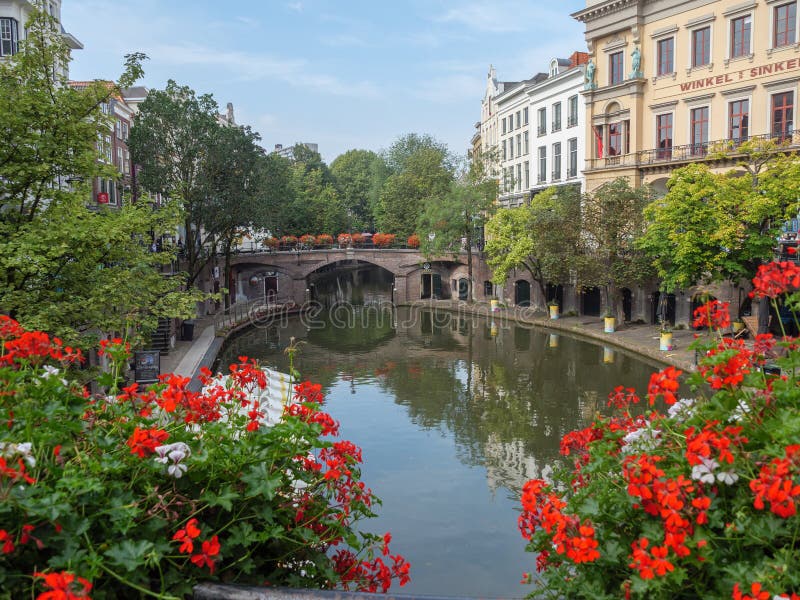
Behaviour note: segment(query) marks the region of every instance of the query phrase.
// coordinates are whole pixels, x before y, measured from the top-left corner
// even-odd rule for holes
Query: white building
[[[495,175],[499,175],[500,163],[499,145],[500,141],[498,110],[496,98],[512,86],[517,86],[520,82],[507,82],[497,81],[495,68],[491,64],[488,73],[485,93],[482,100],[481,119],[476,135],[479,135],[481,152],[484,157],[490,157],[494,156],[494,160],[486,164],[487,171]]]
[[[65,31],[61,22],[61,0],[43,0],[39,2],[24,0],[0,0],[0,58],[11,56],[19,51],[20,42],[24,42],[27,30],[26,25],[32,11],[36,5],[40,5],[54,18],[67,45],[71,50],[82,49],[83,44],[71,34]],[[68,63],[64,68],[64,76],[68,78]]]
[[[583,190],[584,149],[585,113],[579,95],[583,88],[586,54],[577,52],[569,59],[551,59],[547,73],[540,73],[525,81],[509,86],[495,99],[499,124],[500,204],[507,207],[522,205],[537,193],[553,185],[580,185]]]
[[[318,143],[310,143],[298,142],[294,145],[285,147],[281,144],[275,144],[273,153],[277,154],[290,160],[294,160],[294,147],[299,145],[304,147],[313,152],[318,152]]]

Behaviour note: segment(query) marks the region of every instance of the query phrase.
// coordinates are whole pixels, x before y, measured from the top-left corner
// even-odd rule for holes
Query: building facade
[[[583,88],[585,53],[576,53],[569,59],[551,59],[546,73],[539,73],[530,79],[509,86],[496,99],[499,135],[500,187],[499,201],[503,207],[520,206],[538,192],[555,185],[583,185],[582,178],[584,152],[585,110],[581,110],[579,95]]]
[[[11,56],[19,51],[20,43],[24,43],[27,29],[26,25],[35,3],[27,0],[0,0],[0,59]],[[42,6],[55,21],[67,45],[70,50],[82,49],[84,45],[71,34],[66,32],[61,22],[61,0],[47,0],[42,2]],[[63,66],[63,75],[68,78],[68,63]]]
[[[590,190],[618,176],[627,176],[634,185],[649,184],[662,194],[672,169],[692,162],[707,161],[715,168],[726,169],[733,164],[710,157],[709,149],[723,143],[733,149],[742,141],[754,138],[772,139],[792,145],[800,141],[794,131],[800,69],[797,0],[751,0],[742,2],[727,0],[587,0],[587,7],[572,16],[585,24],[585,35],[591,58],[585,79],[586,139],[590,141],[587,148],[586,181]]]

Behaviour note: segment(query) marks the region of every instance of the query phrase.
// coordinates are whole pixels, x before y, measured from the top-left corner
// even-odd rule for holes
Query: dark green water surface
[[[223,366],[244,354],[284,371],[289,363],[283,351],[292,336],[303,341],[296,364],[304,378],[324,385],[327,411],[341,423],[341,436],[364,448],[363,479],[383,501],[378,518],[363,523],[362,528],[378,533],[393,532],[392,551],[402,553],[412,565],[412,583],[394,593],[494,597],[522,597],[530,588],[518,584],[524,571],[535,572],[535,556],[524,552],[524,543],[516,526],[520,488],[527,479],[545,476],[559,458],[558,447],[562,435],[590,424],[596,412],[606,412],[607,394],[617,385],[631,386],[643,396],[653,367],[631,355],[539,329],[439,310],[381,309],[366,307],[260,324],[229,341],[219,360]]]

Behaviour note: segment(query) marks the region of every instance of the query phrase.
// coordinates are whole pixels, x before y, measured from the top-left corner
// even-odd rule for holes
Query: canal
[[[524,544],[516,525],[520,487],[528,478],[545,477],[559,461],[559,442],[564,433],[589,425],[597,412],[606,412],[607,394],[617,385],[635,387],[643,396],[653,367],[626,353],[527,326],[433,309],[399,309],[348,305],[254,327],[229,340],[219,359],[225,366],[243,354],[285,371],[289,367],[283,351],[291,337],[303,341],[296,364],[305,379],[323,384],[327,411],[341,423],[341,436],[364,448],[363,479],[383,501],[378,518],[361,523],[363,528],[376,533],[393,532],[393,551],[403,554],[412,565],[412,583],[395,593],[493,597],[523,597],[530,589],[519,584],[523,571],[535,572],[535,556],[524,553]]]

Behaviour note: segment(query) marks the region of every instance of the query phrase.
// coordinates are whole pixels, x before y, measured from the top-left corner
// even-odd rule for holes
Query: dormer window
[[[559,71],[558,66],[558,61],[555,59],[551,61],[550,70],[550,74],[549,72],[550,77],[554,77],[554,76],[558,75]]]

